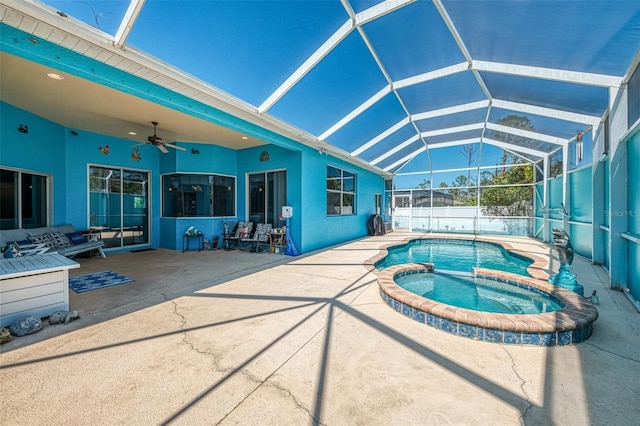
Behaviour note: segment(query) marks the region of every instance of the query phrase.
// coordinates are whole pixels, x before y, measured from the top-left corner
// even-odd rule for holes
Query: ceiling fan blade
[[[170,144],[171,143],[164,143],[164,146],[183,151],[186,151],[186,148]]]
[[[163,153],[165,153],[165,154],[169,152],[163,145],[159,144],[158,146],[157,144],[158,149]]]

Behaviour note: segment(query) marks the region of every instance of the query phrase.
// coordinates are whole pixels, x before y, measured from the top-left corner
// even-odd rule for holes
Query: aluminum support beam
[[[617,87],[622,84],[623,78],[619,77],[599,74],[563,70],[512,64],[473,60],[470,69],[478,71],[513,75],[532,78],[559,81],[569,83],[587,85],[601,87]]]
[[[126,40],[142,9],[144,5],[146,0],[131,0],[131,1],[127,10],[116,33],[114,40],[114,46],[122,48],[126,42]]]
[[[568,183],[568,179],[569,177],[568,173],[569,167],[569,146],[567,145],[562,148],[563,165],[562,163],[562,193],[563,207],[561,211],[563,218],[563,228],[569,233],[569,225],[571,208],[570,203],[570,187]]]
[[[544,157],[543,162],[543,241],[549,242],[551,237],[550,230],[550,225],[549,218],[550,214],[549,195],[549,191],[548,184],[549,186],[550,163],[550,155]]]

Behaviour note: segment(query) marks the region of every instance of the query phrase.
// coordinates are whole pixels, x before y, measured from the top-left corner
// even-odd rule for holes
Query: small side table
[[[276,253],[283,254],[286,247],[286,233],[269,233],[270,253]]]
[[[189,249],[189,245],[190,239],[195,238],[197,239],[198,245],[198,249],[199,253],[202,249],[203,243],[203,235],[204,234],[201,233],[194,235],[189,235],[187,234],[183,235],[182,240],[182,252],[188,251]],[[186,242],[186,250],[185,247],[185,240]]]

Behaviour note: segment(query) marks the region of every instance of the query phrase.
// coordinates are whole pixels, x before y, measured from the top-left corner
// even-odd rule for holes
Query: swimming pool
[[[395,275],[394,280],[398,286],[412,293],[435,301],[453,306],[477,311],[510,314],[538,314],[546,312],[553,312],[561,309],[563,305],[548,294],[535,289],[527,288],[482,277],[462,276],[433,272],[429,273],[400,273]]]
[[[492,246],[501,246],[501,253],[505,252],[520,260],[527,259],[527,274],[516,274],[501,270],[498,263],[493,270],[475,265],[484,265],[485,257],[481,255],[470,262],[464,262],[459,253],[446,265],[454,271],[462,264],[472,269],[455,273],[493,281],[492,285],[509,285],[529,291],[544,293],[560,304],[561,308],[553,312],[529,313],[504,313],[486,312],[455,306],[415,294],[400,287],[394,279],[405,274],[433,273],[434,265],[425,261],[394,265],[387,264],[390,253],[415,241],[429,241],[426,237],[419,240],[411,239],[381,247],[379,253],[365,262],[366,268],[376,273],[381,297],[388,306],[406,317],[442,331],[459,336],[481,341],[495,343],[540,346],[559,346],[579,343],[589,338],[593,330],[592,325],[598,318],[597,309],[589,300],[573,292],[554,285],[548,282],[549,276],[545,271],[548,266],[548,260],[526,252],[517,252],[507,241],[479,241],[480,236],[470,240],[448,238],[434,238],[439,244],[445,241],[455,248],[460,249],[472,243],[485,242]],[[439,271],[436,258],[435,271]]]
[[[454,306],[414,294],[400,287],[395,281],[398,276],[409,274],[424,274],[433,273],[432,264],[409,264],[393,266],[380,271],[377,279],[381,296],[388,306],[405,316],[426,325],[457,336],[493,343],[539,346],[561,346],[579,343],[589,338],[593,332],[592,324],[598,318],[598,312],[589,299],[544,281],[509,273],[480,268],[475,268],[476,277],[495,281],[531,291],[546,293],[563,306],[558,311],[535,314],[483,312]]]
[[[433,263],[436,270],[441,270],[471,273],[473,267],[480,267],[514,273],[526,276],[530,276],[527,270],[534,260],[506,250],[499,245],[491,242],[470,240],[433,238],[434,239],[414,239],[405,244],[387,248],[387,255],[381,260],[375,263],[375,268],[382,269],[399,264],[416,263]]]

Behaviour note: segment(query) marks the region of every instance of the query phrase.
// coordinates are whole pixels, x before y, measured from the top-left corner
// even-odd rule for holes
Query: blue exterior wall
[[[149,209],[151,217],[150,246],[181,250],[184,231],[190,226],[196,226],[209,241],[216,235],[222,234],[224,220],[232,222],[246,219],[246,177],[248,173],[281,170],[287,170],[287,203],[293,206],[294,216],[290,221],[290,234],[299,252],[306,252],[367,235],[366,221],[375,211],[375,193],[383,193],[383,177],[328,155],[320,155],[317,150],[302,146],[292,149],[271,144],[237,151],[213,145],[180,143],[187,151],[170,150],[168,154],[163,154],[155,147],[148,145],[139,146],[140,161],[131,161],[132,141],[76,130],[77,135],[72,135],[71,130],[5,103],[0,103],[2,118],[0,125],[0,165],[51,175],[53,184],[53,225],[70,223],[79,229],[88,228],[88,166],[93,165],[146,171],[151,173]],[[236,176],[236,216],[227,218],[162,218],[161,175],[170,173],[209,173]],[[356,214],[345,216],[326,216],[326,168],[328,164],[356,173]],[[28,125],[29,133],[24,135],[16,130],[20,124]],[[260,154],[266,150],[270,157],[268,162],[259,162]],[[105,155],[97,148],[109,145],[109,154]],[[201,154],[191,154],[191,148],[197,149]]]
[[[67,189],[65,133],[65,129],[51,122],[0,101],[0,165],[3,165],[56,176],[53,182],[53,193],[54,207],[52,220],[54,224],[62,224],[66,219],[67,208],[65,202]],[[17,131],[20,124],[28,126],[29,134],[24,134]]]
[[[317,150],[306,147],[300,147],[301,151],[292,151],[270,145],[266,147],[259,147],[238,151],[238,178],[239,194],[246,194],[246,177],[248,173],[276,170],[287,170],[287,203],[293,207],[293,216],[290,220],[290,231],[292,240],[298,252],[306,252],[368,235],[366,221],[375,211],[375,193],[383,193],[383,177],[333,157],[319,154]],[[338,216],[327,216],[326,180],[327,165],[331,165],[356,173],[356,211],[354,215]],[[240,211],[247,212],[246,196],[242,195],[238,202]],[[260,153],[265,150],[269,153],[271,159],[267,162],[259,162]]]
[[[183,231],[189,226],[195,226],[209,238],[222,232],[222,220],[209,218],[161,218],[161,174],[188,172],[216,173],[237,176],[237,207],[235,221],[246,217],[245,177],[248,172],[286,168],[288,201],[295,209],[290,225],[292,239],[299,251],[307,251],[367,235],[366,220],[375,210],[375,193],[384,193],[382,177],[346,162],[331,157],[243,120],[150,82],[41,39],[37,43],[25,42],[15,43],[33,37],[0,22],[2,49],[11,54],[45,65],[54,64],[57,69],[153,102],[201,119],[224,126],[265,142],[265,147],[237,151],[201,144],[178,144],[187,148],[187,152],[170,150],[169,154],[160,154],[156,147],[140,146],[141,162],[131,165],[131,142],[98,135],[80,134],[72,137],[68,129],[8,106],[3,106],[2,132],[3,136],[0,162],[4,165],[52,174],[54,178],[54,223],[73,222],[78,228],[87,226],[87,163],[147,170],[152,172],[151,193],[152,245],[176,249],[181,248]],[[326,167],[327,163],[357,173],[357,206],[355,215],[332,217],[326,216]],[[47,144],[38,145],[39,152],[31,156],[31,150],[14,148],[5,149],[5,141],[12,141],[17,136],[26,136],[30,139],[46,140]],[[259,163],[259,153],[266,149],[271,153],[269,164]],[[31,128],[29,135],[22,135],[15,130],[22,121]],[[108,144],[112,150],[108,156],[104,156],[96,148]],[[201,152],[199,156],[192,155],[189,149],[193,146]],[[14,115],[5,119],[4,108]]]
[[[172,150],[167,154],[162,154],[154,147],[143,147],[157,152],[153,153],[160,157],[160,171],[161,175],[175,173],[189,173],[218,174],[236,177],[238,156],[237,151],[214,145],[179,143],[175,144],[184,147],[186,151]],[[182,250],[182,235],[189,226],[194,226],[204,234],[204,238],[212,241],[214,235],[222,234],[223,218],[176,218],[162,217],[159,211],[160,223],[160,246],[178,250]],[[240,207],[236,206],[236,216],[223,219],[231,222],[235,221]],[[161,182],[161,177],[157,178],[158,193],[162,193]],[[153,199],[161,208],[162,200],[162,195]],[[236,194],[239,199],[241,193],[237,181]],[[197,149],[200,153],[196,155],[191,153],[191,148]]]
[[[53,189],[53,210],[52,225],[71,223],[78,229],[88,228],[88,164],[152,172],[151,199],[159,199],[158,159],[154,152],[141,149],[142,160],[136,163],[130,159],[133,142],[82,131],[76,131],[77,136],[72,135],[70,130],[1,101],[0,108],[2,119],[0,127],[0,165],[52,175]],[[152,229],[157,229],[160,207],[159,203],[153,203],[151,207]],[[20,123],[29,126],[29,134],[23,134],[16,131]],[[97,148],[109,145],[109,154],[105,155]],[[159,241],[158,236],[152,233],[152,245],[157,245]]]
[[[78,135],[74,136],[67,130],[65,140],[67,148],[66,160],[67,178],[65,200],[68,210],[65,222],[72,223],[77,228],[87,228],[89,224],[88,219],[89,215],[88,184],[88,164],[103,167],[112,167],[149,172],[151,177],[150,188],[150,199],[153,200],[159,193],[157,178],[158,174],[158,159],[145,150],[140,149],[142,159],[138,162],[131,160],[132,146],[135,144],[130,141],[77,130]],[[150,202],[151,230],[150,236],[152,245],[157,245],[158,241],[157,229],[159,213],[159,205]],[[109,154],[105,155],[97,148],[109,145]]]
[[[302,218],[305,213],[300,209],[302,188],[300,181],[302,175],[301,158],[301,152],[288,150],[277,146],[269,145],[238,151],[238,181],[239,193],[238,202],[239,210],[243,212],[238,220],[248,220],[247,207],[247,174],[251,173],[286,170],[287,178],[286,184],[287,188],[287,205],[293,206],[293,216],[290,220],[290,233],[292,240],[299,251],[304,251],[304,246],[301,238]],[[267,151],[269,155],[269,160],[265,162],[260,162],[260,156],[263,151]],[[286,222],[282,222],[283,227]]]
[[[311,250],[361,237],[367,235],[367,221],[370,215],[375,213],[375,193],[384,194],[384,181],[382,177],[336,158],[319,154],[317,150],[308,149],[303,152],[302,165],[304,172],[301,182],[303,188],[302,201],[302,206],[304,210],[302,238],[307,243],[304,247],[305,250]],[[327,165],[334,166],[356,174],[356,207],[354,215],[340,216],[327,216],[326,179]],[[317,192],[311,188],[323,188]]]

